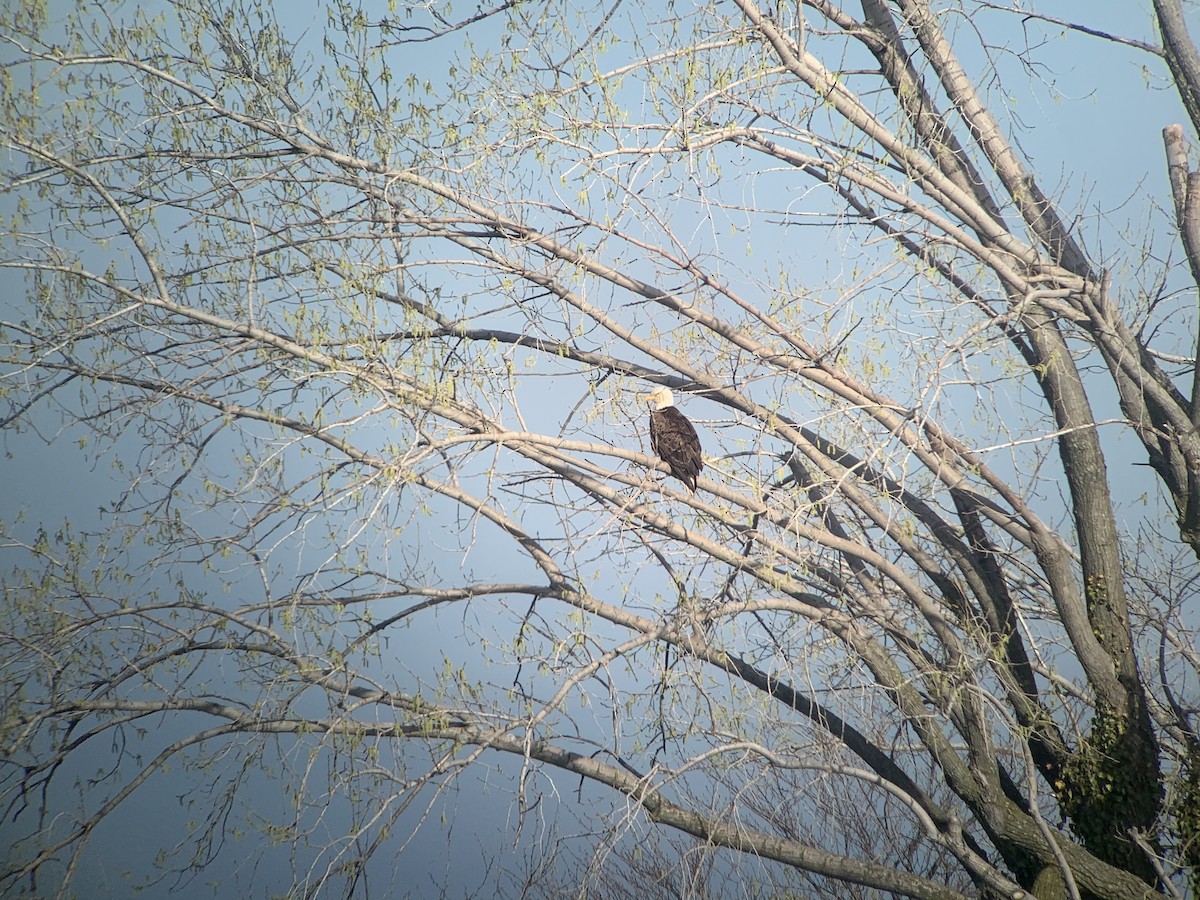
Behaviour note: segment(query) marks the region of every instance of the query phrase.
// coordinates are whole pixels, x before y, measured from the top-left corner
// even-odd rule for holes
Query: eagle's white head
[[[648,406],[654,410],[660,410],[674,405],[674,399],[672,391],[668,388],[664,386],[659,386],[646,396],[646,402]]]

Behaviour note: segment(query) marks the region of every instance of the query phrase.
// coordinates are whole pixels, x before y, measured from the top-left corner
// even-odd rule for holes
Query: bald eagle
[[[646,400],[651,409],[650,424],[651,448],[668,466],[672,474],[694,492],[697,486],[697,478],[703,466],[699,438],[693,424],[675,407],[673,393],[666,386],[660,386],[649,394]]]

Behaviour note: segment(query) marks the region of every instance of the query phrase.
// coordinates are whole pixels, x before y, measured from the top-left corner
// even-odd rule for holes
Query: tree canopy
[[[1200,549],[1200,168],[1200,60],[1179,0],[1156,0],[1108,25],[1102,4],[1077,4],[1073,19],[988,0],[804,0],[800,2],[388,4],[338,0],[307,10],[246,0],[92,6],[18,1],[0,11],[2,191],[0,422],[11,501],[3,511],[0,778],[5,894],[69,895],[97,883],[179,889],[235,884],[247,895],[772,896],[1131,898],[1185,895],[1200,861],[1200,667],[1197,584]],[[694,494],[650,450],[646,393],[666,385],[698,429],[706,460]]]

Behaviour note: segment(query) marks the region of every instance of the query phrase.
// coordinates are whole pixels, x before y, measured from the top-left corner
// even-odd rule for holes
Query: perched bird
[[[693,425],[675,406],[672,391],[661,385],[647,396],[646,401],[651,410],[650,423],[651,448],[668,466],[672,474],[692,491],[696,490],[698,476],[703,466],[699,437]]]

